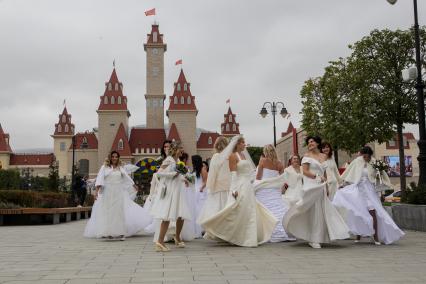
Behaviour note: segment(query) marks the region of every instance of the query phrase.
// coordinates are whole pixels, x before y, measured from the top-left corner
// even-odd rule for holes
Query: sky
[[[232,110],[236,113],[240,129],[249,144],[261,146],[273,142],[273,128],[272,117],[261,118],[259,112],[264,102],[282,101],[292,116],[288,119],[276,116],[278,138],[291,121],[296,127],[300,126],[301,100],[299,94],[305,80],[322,74],[329,61],[349,55],[348,45],[360,39],[374,29],[408,29],[413,23],[412,0],[399,0],[393,7],[384,0],[300,0],[296,1],[284,0],[111,0],[0,0],[0,122],[5,132],[10,134],[11,145],[14,150],[34,148],[53,148],[52,135],[65,99],[77,131],[81,132],[97,126],[97,108],[104,91],[104,84],[110,76],[114,59],[119,80],[123,83],[131,115],[129,124],[133,126],[145,123],[146,57],[143,45],[154,21],[158,22],[168,48],[165,57],[165,94],[171,95],[180,70],[174,63],[183,58],[183,67],[198,109],[197,127],[220,132],[220,125],[227,110],[226,100],[230,98]],[[419,20],[421,25],[426,25],[426,3],[419,1]],[[143,12],[156,7],[157,16],[146,17]],[[407,126],[407,130],[416,132],[417,126]]]

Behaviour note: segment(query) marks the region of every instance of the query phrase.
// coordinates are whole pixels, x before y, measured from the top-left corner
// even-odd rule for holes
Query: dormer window
[[[84,136],[82,140],[81,148],[84,149],[88,148],[88,144],[87,137]]]
[[[236,129],[236,124],[233,124],[233,130],[235,133]]]
[[[188,105],[191,104],[191,96],[188,96],[187,99],[187,103]]]
[[[115,83],[115,91],[118,91],[119,89],[119,84],[117,83]]]
[[[153,32],[153,42],[157,42],[158,38],[158,36],[157,32]]]
[[[124,143],[122,139],[120,139],[118,143],[118,150],[123,150],[124,148]]]
[[[177,91],[181,91],[181,88],[180,83],[177,83]]]
[[[221,131],[224,132],[225,128],[222,124]]]
[[[185,104],[185,99],[182,95],[181,100],[181,104]]]
[[[229,132],[230,130],[229,124],[226,124],[226,131]]]
[[[123,86],[121,82],[120,85],[120,90],[123,90]]]
[[[112,89],[112,84],[110,83],[108,83],[108,90],[111,91]]]
[[[106,95],[104,98],[104,104],[108,104],[108,98]]]
[[[233,122],[233,118],[232,115],[229,115],[229,120],[228,118],[229,122]]]
[[[184,83],[184,91],[187,91],[187,83]]]
[[[118,104],[121,104],[122,103],[121,96],[118,96],[117,101]]]
[[[61,120],[62,118],[62,123],[66,123],[66,116],[64,115],[62,115],[62,116]]]
[[[175,96],[174,99],[174,104],[178,104],[178,97]]]
[[[60,124],[57,126],[57,130],[59,133],[62,132],[62,126]]]
[[[212,138],[210,135],[208,139],[208,144],[211,145],[213,144],[212,139]]]
[[[69,132],[69,128],[67,123],[64,128],[64,132],[67,133]]]
[[[115,104],[115,98],[113,95],[111,98],[111,104]]]

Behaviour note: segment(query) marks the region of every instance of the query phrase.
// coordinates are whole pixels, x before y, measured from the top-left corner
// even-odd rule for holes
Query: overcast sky
[[[183,68],[199,109],[197,126],[214,131],[220,131],[220,124],[227,109],[226,100],[230,97],[232,109],[236,112],[241,132],[246,135],[247,142],[255,146],[273,142],[272,117],[262,118],[258,115],[264,101],[284,101],[294,125],[299,126],[301,103],[299,93],[304,81],[310,77],[320,76],[328,62],[349,53],[347,45],[361,38],[375,28],[406,29],[414,23],[412,1],[402,0],[392,7],[386,0],[297,0],[252,0],[191,0],[148,1],[142,0],[0,0],[0,123],[11,136],[12,149],[35,148],[53,148],[52,134],[65,98],[77,131],[90,130],[97,125],[96,109],[112,70],[112,63],[115,58],[119,80],[123,82],[131,114],[130,121],[131,126],[145,123],[146,59],[143,44],[154,20],[158,21],[168,47],[165,56],[165,93],[171,96],[173,83],[177,79],[180,69],[173,64],[178,59],[183,58]],[[419,1],[420,24],[426,25],[426,3]],[[289,121],[277,116],[277,134],[287,129]],[[157,17],[146,17],[143,11],[156,7]],[[416,130],[412,125],[408,130]]]

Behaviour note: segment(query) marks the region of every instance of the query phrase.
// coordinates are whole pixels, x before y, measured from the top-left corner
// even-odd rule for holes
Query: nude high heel
[[[171,250],[166,246],[161,244],[162,243],[156,242],[155,245],[155,250],[158,252],[167,252]]]

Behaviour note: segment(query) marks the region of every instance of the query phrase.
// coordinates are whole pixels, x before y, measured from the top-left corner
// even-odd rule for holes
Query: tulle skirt
[[[333,204],[343,212],[346,222],[352,234],[363,236],[373,236],[375,232],[374,233],[373,219],[369,211],[375,210],[377,219],[378,238],[381,243],[390,244],[400,239],[404,234],[395,223],[383,207],[373,185],[368,181],[363,181],[358,184],[352,184],[338,190],[333,200]]]
[[[277,220],[282,220],[285,214],[288,210],[287,206],[284,202],[282,198],[282,194],[281,189],[277,188],[265,188],[257,191],[256,196],[257,200],[273,214]],[[294,238],[289,237],[285,231],[283,227],[282,222],[278,222],[271,236],[270,242],[280,242],[290,240],[294,240]]]
[[[131,199],[129,191],[123,187],[121,183],[111,183],[106,185],[92,207],[92,212],[91,217],[87,224],[84,232],[84,236],[90,238],[98,238],[111,236],[115,237],[123,235],[126,236],[130,236],[134,235],[145,228],[150,222],[151,218],[148,213],[148,211],[137,204]]]

